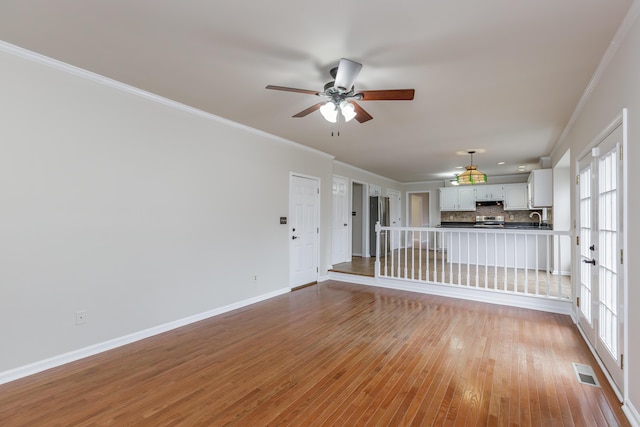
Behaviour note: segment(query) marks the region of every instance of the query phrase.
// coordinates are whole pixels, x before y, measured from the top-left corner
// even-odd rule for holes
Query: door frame
[[[291,218],[293,218],[294,205],[293,204],[293,187],[291,184],[294,177],[296,177],[313,180],[317,183],[318,191],[316,195],[316,210],[315,214],[316,220],[316,226],[318,230],[317,237],[315,244],[316,259],[315,261],[317,269],[315,277],[315,281],[318,282],[320,275],[319,269],[320,263],[320,231],[321,197],[322,191],[321,182],[321,178],[315,176],[289,171],[289,203],[288,212],[289,218],[287,226],[287,237],[289,241],[289,288],[292,289],[305,284],[293,284],[293,265],[292,261],[293,253],[293,243],[291,227]]]
[[[361,220],[362,228],[361,232],[362,234],[362,251],[361,258],[370,257],[369,250],[368,224],[369,222],[369,206],[368,202],[369,192],[369,184],[365,182],[353,179],[350,179],[350,190],[351,196],[349,199],[349,212],[353,212],[353,185],[357,184],[362,186],[362,201],[361,199],[362,207],[362,222]],[[352,219],[350,216],[349,227],[350,228],[349,235],[349,244],[348,249],[351,259],[353,258],[353,236]]]
[[[591,150],[599,144],[618,127],[622,126],[622,188],[621,194],[622,202],[621,212],[622,216],[622,244],[620,245],[624,255],[621,271],[623,306],[622,322],[623,326],[623,335],[622,355],[629,355],[628,319],[629,311],[628,284],[628,223],[629,219],[628,204],[628,156],[628,116],[627,109],[625,108],[574,158],[573,167],[573,176],[577,176],[580,160],[590,154]],[[579,293],[579,285],[576,272],[581,257],[577,245],[573,245],[573,252],[572,257],[574,264],[572,277],[574,297],[573,304],[573,320],[595,359],[620,401],[624,403],[629,393],[629,371],[628,366],[631,360],[624,360],[623,379],[623,385],[622,390],[616,385],[592,344],[587,338],[578,321],[580,315],[575,296]],[[577,191],[577,186],[574,186],[574,208],[573,212],[574,240],[576,233],[575,226],[578,221],[577,215],[578,211],[579,195]]]
[[[352,257],[351,249],[352,231],[351,224],[352,220],[351,216],[352,206],[352,184],[348,177],[333,174],[332,177],[332,190],[334,182],[333,182],[336,178],[345,182],[346,202],[344,205],[345,210],[344,214],[346,218],[346,228],[347,238],[345,244],[345,258],[339,262],[341,263],[346,262],[350,262]],[[332,237],[331,264],[333,264],[334,244],[333,234],[335,225],[333,215],[332,213],[332,228],[331,233]],[[333,202],[333,190],[332,192],[332,204]]]
[[[429,194],[429,227],[435,227],[432,213],[433,193],[434,190],[413,190],[411,191],[406,191],[405,194],[406,198],[405,201],[405,223],[407,227],[411,227],[411,194]]]
[[[400,190],[391,189],[387,188],[385,193],[389,200],[389,219],[391,223],[389,226],[393,226],[395,219],[392,215],[393,215],[393,208],[394,206],[398,209],[399,213],[397,220],[399,223],[395,226],[400,227],[402,226],[402,196],[403,192]],[[393,232],[390,237],[390,244],[391,250],[399,249],[404,247],[405,242],[403,242],[399,234]],[[397,201],[395,203],[393,198],[398,197]]]

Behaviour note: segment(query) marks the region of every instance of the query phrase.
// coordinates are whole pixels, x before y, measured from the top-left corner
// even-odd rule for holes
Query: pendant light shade
[[[487,182],[487,175],[484,173],[478,170],[476,165],[473,165],[473,155],[476,151],[470,151],[468,152],[471,156],[470,166],[466,166],[466,171],[458,175],[456,179],[458,183],[462,185],[467,184],[474,184]]]
[[[337,111],[337,106],[331,101],[330,101],[326,103],[321,107],[320,106],[320,111],[324,118],[328,121],[332,123],[336,123],[337,119],[338,109]]]
[[[326,103],[320,107],[320,111],[324,118],[328,121],[332,123],[336,123],[338,118],[338,113],[341,113],[346,123],[353,119],[357,114],[354,105],[350,102],[343,100],[339,102],[336,100],[331,100]]]
[[[353,104],[344,100],[340,102],[340,109],[343,116],[345,120],[345,122],[348,122],[356,116],[355,108]]]

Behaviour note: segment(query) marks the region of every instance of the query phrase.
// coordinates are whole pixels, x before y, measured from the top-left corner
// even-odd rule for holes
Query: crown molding
[[[0,51],[36,63],[55,69],[59,71],[115,89],[196,116],[209,120],[287,145],[333,160],[335,156],[324,152],[272,134],[224,118],[161,96],[81,68],[63,62],[0,40]]]
[[[607,49],[587,86],[570,118],[562,132],[556,141],[549,156],[554,157],[562,144],[573,127],[578,117],[581,113],[595,88],[607,69],[615,55],[619,47],[622,43],[640,14],[640,0],[634,0]]]

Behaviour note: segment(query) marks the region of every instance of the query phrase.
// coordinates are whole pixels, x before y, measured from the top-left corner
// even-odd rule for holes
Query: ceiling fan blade
[[[303,117],[317,110],[323,105],[327,102],[320,102],[300,112],[293,116],[291,117]]]
[[[378,90],[362,91],[358,92],[363,95],[361,100],[365,101],[386,100],[413,100],[415,91],[414,89],[396,89],[392,90]]]
[[[353,101],[349,101],[354,105],[354,107],[356,114],[355,118],[359,123],[363,123],[372,119],[373,119],[373,117],[363,109],[360,105]]]
[[[337,72],[334,84],[334,88],[346,91],[349,91],[353,86],[355,81],[359,74],[362,67],[362,64],[352,61],[348,59],[342,58],[339,63]]]
[[[286,87],[279,86],[269,85],[265,87],[268,89],[293,92],[301,93],[315,95],[319,95],[318,91],[309,90]]]

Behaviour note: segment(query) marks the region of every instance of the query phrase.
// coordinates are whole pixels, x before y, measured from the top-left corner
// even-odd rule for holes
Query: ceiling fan
[[[354,83],[363,65],[342,57],[337,67],[330,70],[330,74],[335,80],[325,84],[323,92],[279,86],[267,85],[266,89],[294,92],[319,96],[327,99],[312,106],[294,115],[293,117],[303,117],[319,109],[326,120],[335,123],[339,111],[343,116],[346,122],[354,118],[359,122],[363,123],[374,118],[355,101],[405,100],[414,100],[415,89],[372,90],[360,91],[355,90]]]

